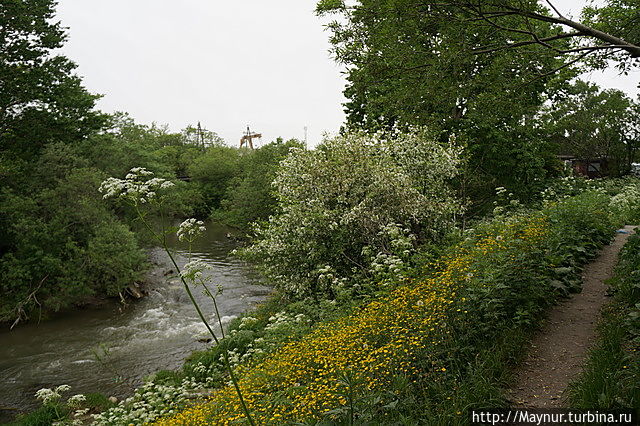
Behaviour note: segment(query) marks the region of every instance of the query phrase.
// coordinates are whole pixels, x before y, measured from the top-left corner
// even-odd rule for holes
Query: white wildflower
[[[192,284],[201,284],[203,279],[203,272],[211,268],[211,266],[201,259],[197,259],[186,264],[185,265],[180,272],[181,277],[186,281]]]
[[[68,385],[64,384],[57,387],[56,386],[55,392],[58,393],[62,393],[70,390],[72,388]]]
[[[201,221],[191,218],[187,219],[180,224],[177,232],[177,236],[180,241],[192,241],[198,236],[202,234],[206,229],[203,221]]]
[[[76,394],[67,399],[67,403],[70,405],[77,406],[86,401],[86,399],[85,395],[81,394]]]
[[[146,169],[142,167],[136,167],[131,169],[131,173],[135,175],[144,176],[149,176],[153,175],[153,172],[149,171]]]
[[[41,400],[43,404],[47,404],[51,402],[57,401],[60,397],[59,393],[51,389],[47,388],[43,388],[39,390],[35,393],[35,397],[40,400]]]
[[[173,183],[162,178],[150,178],[154,173],[139,167],[134,168],[122,179],[111,177],[102,182],[98,190],[104,194],[102,198],[116,198],[127,199],[136,203],[145,203],[149,202],[155,198],[158,190],[167,189],[175,185]]]

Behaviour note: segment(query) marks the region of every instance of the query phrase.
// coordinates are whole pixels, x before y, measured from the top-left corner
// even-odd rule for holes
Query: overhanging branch
[[[503,1],[462,1],[453,0],[449,1],[436,1],[427,3],[436,8],[444,7],[451,8],[457,8],[469,14],[468,22],[483,21],[492,26],[504,31],[521,34],[526,34],[532,37],[534,42],[561,53],[564,51],[546,43],[548,38],[542,38],[532,31],[507,27],[495,21],[504,17],[516,15],[526,19],[536,20],[571,28],[576,32],[562,34],[572,34],[572,37],[585,37],[594,38],[606,43],[598,46],[598,50],[607,50],[604,46],[608,46],[612,50],[622,50],[628,53],[631,58],[640,58],[640,46],[629,42],[619,37],[604,32],[589,26],[564,17],[551,1],[544,0],[558,16],[553,16],[513,6]],[[503,46],[507,48],[525,46],[533,43],[529,42],[520,42]],[[490,49],[481,49],[473,53],[489,53],[495,51]]]
[[[581,34],[578,32],[571,33],[564,33],[540,39],[536,39],[513,43],[507,44],[493,48],[486,48],[474,49],[472,52],[475,54],[485,54],[507,49],[520,47],[537,44],[541,44],[546,47],[548,46],[547,42],[579,36]],[[559,51],[561,50],[553,48],[554,50]]]

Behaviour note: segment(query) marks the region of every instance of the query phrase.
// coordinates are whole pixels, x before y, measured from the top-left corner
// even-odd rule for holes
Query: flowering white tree
[[[280,213],[255,228],[256,236],[253,245],[241,252],[248,258],[257,262],[269,278],[287,292],[301,297],[314,293],[333,294],[342,287],[351,285],[348,279],[358,273],[371,274],[385,268],[392,272],[400,270],[399,264],[410,255],[416,242],[435,239],[453,225],[456,213],[461,211],[462,205],[448,185],[459,170],[461,150],[454,142],[440,143],[425,129],[415,128],[407,132],[380,133],[373,135],[357,132],[326,140],[314,150],[297,149],[283,162],[274,183]]]

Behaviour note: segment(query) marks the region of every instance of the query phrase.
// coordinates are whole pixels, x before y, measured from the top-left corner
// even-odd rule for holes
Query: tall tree
[[[501,44],[488,44],[473,50],[471,54],[482,54],[510,48],[537,45],[564,55],[576,53],[588,54],[595,52],[603,52],[607,55],[616,56],[619,60],[639,63],[632,60],[640,57],[640,3],[636,0],[608,0],[599,6],[592,4],[583,10],[582,20],[576,20],[564,16],[554,4],[555,0],[526,1],[520,0],[428,0],[420,3],[423,7],[421,13],[435,19],[454,19],[460,24],[469,28],[485,26],[509,35],[512,39],[507,39]],[[319,0],[318,11],[322,13],[339,11],[347,14],[358,7],[347,7],[343,0]],[[554,29],[551,34],[540,32],[535,22],[553,23]],[[573,47],[568,49],[560,41],[570,39],[574,42]],[[465,15],[466,19],[456,19],[452,14]]]
[[[339,14],[340,18],[330,23],[335,57],[347,67],[347,126],[373,128],[409,124],[428,125],[449,134],[456,133],[467,142],[472,174],[482,177],[475,182],[486,196],[498,185],[508,186],[513,190],[526,191],[545,176],[546,161],[543,154],[547,148],[537,140],[532,122],[553,86],[561,84],[575,74],[569,67],[562,68],[563,62],[554,51],[533,44],[517,49],[497,49],[490,54],[472,54],[476,50],[518,42],[529,37],[528,32],[533,32],[543,38],[552,37],[557,29],[549,22],[532,20],[524,23],[517,15],[506,15],[500,18],[501,24],[522,32],[507,33],[483,22],[471,11],[445,1],[437,4],[415,0],[360,0],[347,7],[342,1],[320,1],[317,11],[322,14]],[[532,12],[543,12],[535,0],[518,2]],[[567,49],[571,47],[568,41],[560,39],[558,43]]]
[[[87,92],[74,72],[76,65],[57,51],[66,39],[63,29],[54,16],[56,2],[52,0],[0,0],[0,323],[11,320],[16,324],[40,309],[50,312],[79,303],[91,296],[116,294],[133,281],[140,278],[144,260],[133,233],[119,223],[113,212],[105,205],[97,189],[104,176],[103,172],[92,166],[90,158],[82,155],[82,146],[102,128],[106,116],[94,110],[96,96]]]
[[[54,18],[56,4],[55,0],[1,0],[0,7],[0,147],[2,158],[13,155],[27,160],[37,153],[45,144],[53,142],[70,142],[84,138],[102,125],[104,117],[93,110],[97,96],[88,93],[82,85],[80,78],[73,74],[76,64],[55,51],[63,45],[66,38],[63,28]]]
[[[560,153],[574,155],[585,160],[606,159],[609,164],[609,172],[617,176],[628,173],[635,158],[638,147],[638,131],[640,124],[640,106],[621,91],[613,89],[600,90],[598,86],[580,81],[556,96],[555,101],[547,108],[542,116],[542,121],[547,127],[548,133],[556,144]]]

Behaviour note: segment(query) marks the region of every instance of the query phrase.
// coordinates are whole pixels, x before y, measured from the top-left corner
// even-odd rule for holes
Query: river
[[[131,392],[131,385],[139,385],[145,377],[159,370],[178,368],[192,351],[207,348],[211,344],[200,341],[208,336],[175,273],[169,273],[170,267],[168,257],[159,249],[153,249],[150,254],[154,267],[147,280],[149,293],[144,299],[131,302],[126,306],[114,301],[99,308],[85,309],[65,314],[42,323],[21,325],[12,331],[0,330],[0,421],[5,420],[11,415],[38,406],[33,394],[40,388],[66,384],[71,386],[70,394],[97,392],[121,398]],[[270,291],[268,287],[262,286],[249,266],[229,254],[238,244],[226,237],[228,229],[220,225],[208,224],[206,234],[193,245],[194,257],[205,260],[212,268],[208,274],[223,287],[223,293],[218,298],[218,307],[225,323],[266,298]],[[169,244],[176,252],[178,264],[183,265],[187,260],[187,246],[170,237]],[[214,323],[212,302],[198,290],[194,290],[194,295]],[[94,351],[103,354],[108,352],[103,361],[97,361]]]

